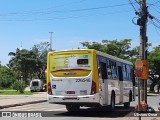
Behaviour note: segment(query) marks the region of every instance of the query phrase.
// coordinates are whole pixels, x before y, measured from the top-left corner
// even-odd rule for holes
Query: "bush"
[[[6,68],[8,67],[2,66],[0,68],[0,88],[2,89],[6,89],[7,87],[7,89],[11,87],[12,83],[16,81],[15,77],[14,76],[10,70],[11,69]]]
[[[7,88],[7,89],[11,87],[12,83],[16,81],[16,79],[9,77],[11,78],[0,78],[0,88],[4,88],[3,89]]]
[[[20,93],[24,93],[24,89],[26,88],[26,85],[24,81],[21,81],[17,80],[12,84],[12,88],[15,90],[19,91]]]

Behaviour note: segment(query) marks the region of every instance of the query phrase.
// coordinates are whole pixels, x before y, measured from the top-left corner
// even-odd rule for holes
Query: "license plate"
[[[75,94],[75,91],[66,91],[66,94]]]

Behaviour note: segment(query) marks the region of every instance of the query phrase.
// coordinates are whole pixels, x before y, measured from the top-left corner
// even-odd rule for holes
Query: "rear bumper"
[[[41,88],[30,88],[31,91],[41,91],[43,89]]]
[[[69,104],[73,103],[78,104],[85,104],[83,105],[87,104],[91,104],[89,103],[94,104],[99,104],[100,102],[99,103],[100,99],[99,101],[100,98],[98,92],[97,94],[91,95],[76,96],[61,96],[47,95],[48,102],[50,103],[65,104]]]

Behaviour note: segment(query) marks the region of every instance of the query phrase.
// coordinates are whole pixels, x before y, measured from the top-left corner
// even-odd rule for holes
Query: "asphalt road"
[[[46,102],[41,103],[27,105],[14,107],[9,108],[1,109],[1,111],[14,111],[12,112],[19,111],[21,113],[26,112],[30,112],[39,113],[39,111],[42,115],[44,118],[44,116],[49,117],[59,118],[61,120],[65,118],[65,120],[70,120],[74,117],[76,117],[76,119],[82,120],[83,117],[83,120],[88,119],[86,120],[101,119],[99,118],[103,119],[105,118],[109,119],[123,117],[131,115],[129,114],[134,114],[130,111],[133,111],[133,107],[129,108],[130,109],[125,109],[121,106],[116,106],[116,110],[114,112],[108,111],[97,111],[97,109],[93,108],[82,108],[80,112],[74,113],[68,113],[64,105],[50,104]]]
[[[116,105],[116,108],[114,112],[112,112],[106,109],[106,111],[97,111],[97,109],[91,108],[82,108],[82,110],[80,112],[76,113],[68,113],[64,105],[50,104],[47,102],[39,103],[35,104],[31,104],[22,106],[13,107],[2,109],[0,109],[0,111],[11,111],[28,112],[33,112],[40,113],[43,115],[41,116],[53,117],[60,120],[66,119],[64,120],[70,120],[74,118],[72,117],[76,117],[77,120],[93,120],[106,119],[104,120],[111,119],[122,119],[127,118],[131,116],[133,116],[134,112],[134,107],[137,103],[138,98],[136,101],[131,103],[131,107],[127,109],[124,109],[123,105]],[[155,95],[153,96],[148,96],[148,104],[157,111],[158,104],[160,97],[160,96]]]

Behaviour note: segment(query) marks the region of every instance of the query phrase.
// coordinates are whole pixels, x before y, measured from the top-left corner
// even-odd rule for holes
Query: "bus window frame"
[[[123,81],[132,81],[131,74],[132,73],[131,69],[131,65],[127,64],[124,64],[123,62],[122,67],[123,77]],[[124,65],[125,67],[125,72],[124,69]],[[125,75],[125,76],[124,77],[124,75]]]
[[[107,61],[106,63],[107,59],[108,58],[98,55],[97,55],[98,69],[99,76],[101,79],[102,77],[103,83],[105,79],[108,79],[107,68]]]

